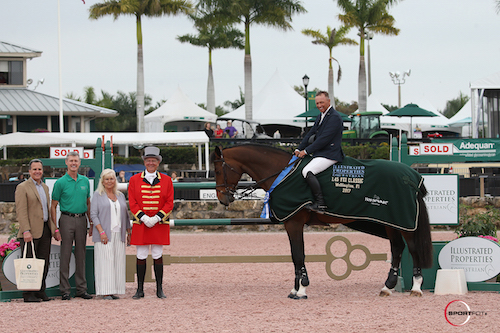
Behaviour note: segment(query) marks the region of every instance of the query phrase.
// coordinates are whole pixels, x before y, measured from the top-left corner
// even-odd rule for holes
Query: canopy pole
[[[202,155],[201,144],[197,144],[198,152],[198,170],[202,170]]]
[[[205,162],[206,174],[206,178],[209,178],[209,142],[206,142],[205,145]]]

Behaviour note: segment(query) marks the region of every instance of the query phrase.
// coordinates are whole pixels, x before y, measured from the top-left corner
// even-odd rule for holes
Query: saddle
[[[346,156],[343,162],[335,164],[317,175],[322,187],[324,197],[328,208],[325,214],[339,218],[349,220],[370,221],[405,231],[413,231],[417,228],[418,214],[419,210],[417,196],[423,183],[423,179],[420,174],[405,164],[384,160],[358,160]],[[314,200],[312,193],[301,173],[302,168],[313,158],[306,156],[284,177],[271,193],[269,198],[270,210],[273,218],[281,222],[287,220]]]

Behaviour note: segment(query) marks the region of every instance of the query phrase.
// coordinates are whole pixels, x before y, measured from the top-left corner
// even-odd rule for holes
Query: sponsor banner
[[[463,269],[465,273],[466,282],[480,282],[485,281],[497,276],[500,272],[500,248],[499,244],[491,240],[479,237],[461,237],[446,244],[441,250],[438,257],[440,267],[444,269]]]
[[[200,189],[199,193],[200,199],[201,200],[218,200],[217,196],[216,191],[215,189]],[[249,200],[263,200],[266,192],[262,189],[256,189],[256,190],[247,195],[244,196],[238,199]],[[244,194],[244,190],[239,189],[241,190],[237,190],[237,192],[236,196]]]
[[[500,140],[496,139],[463,139],[457,140],[439,139],[439,141],[433,141],[441,143],[445,142],[453,144],[453,155],[465,157],[469,161],[473,161],[475,160],[480,161],[497,160],[500,156]]]
[[[459,225],[459,188],[458,175],[454,174],[442,174],[430,175],[426,174],[421,176],[424,178],[424,184],[428,192],[427,196],[424,198],[427,208],[431,225],[432,224],[441,225]]]

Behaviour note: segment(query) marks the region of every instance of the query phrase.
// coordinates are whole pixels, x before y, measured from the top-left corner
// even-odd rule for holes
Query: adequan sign
[[[444,269],[464,269],[466,280],[468,282],[479,282],[488,280],[496,276],[500,273],[500,247],[498,243],[481,237],[461,237],[450,242],[441,249],[438,259],[440,267]]]

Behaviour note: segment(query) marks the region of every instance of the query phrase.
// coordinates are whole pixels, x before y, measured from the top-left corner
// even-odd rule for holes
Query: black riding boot
[[[137,271],[137,275],[138,285],[137,290],[135,294],[132,298],[135,299],[139,299],[144,297],[144,292],[143,290],[145,277],[146,269],[146,260],[144,259],[137,259],[137,263],[136,267]]]
[[[309,209],[314,211],[323,212],[327,209],[323,196],[321,186],[315,175],[310,171],[307,174],[305,179],[311,190],[315,199],[315,202],[307,207]]]
[[[158,259],[155,259],[154,268],[155,275],[156,281],[156,287],[157,291],[156,293],[158,298],[162,298],[160,299],[166,298],[166,296],[163,292],[162,288],[163,276],[163,267],[164,269],[162,257]]]

